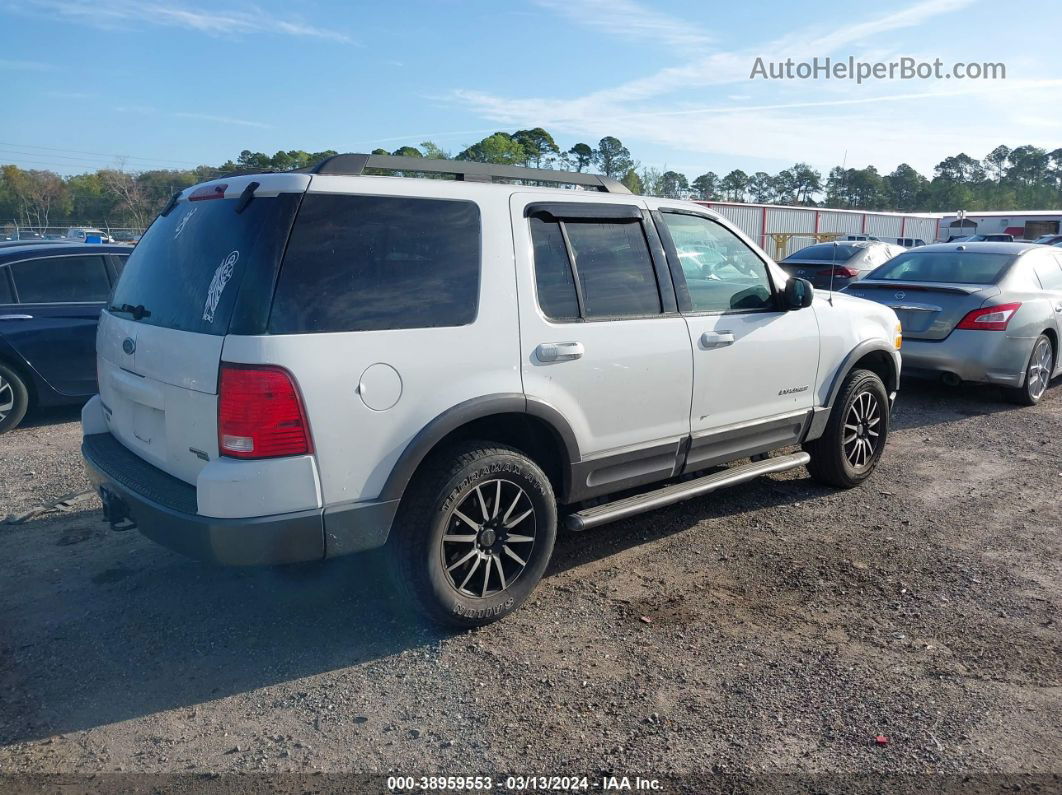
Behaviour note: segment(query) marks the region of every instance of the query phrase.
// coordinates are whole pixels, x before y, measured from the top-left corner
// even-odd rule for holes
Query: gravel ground
[[[422,624],[389,599],[374,555],[319,565],[257,570],[216,569],[180,558],[135,534],[109,532],[93,501],[0,531],[0,772],[99,772],[368,771],[410,774],[821,774],[830,780],[860,773],[1029,774],[1044,791],[1060,785],[1062,770],[1062,543],[1062,389],[1054,388],[1039,407],[1022,410],[1002,403],[993,389],[950,390],[910,382],[900,394],[889,447],[876,475],[850,493],[820,488],[800,469],[589,532],[561,536],[549,574],[528,603],[511,618],[485,629],[452,635]],[[0,440],[0,515],[18,513],[83,488],[76,410],[46,416]]]

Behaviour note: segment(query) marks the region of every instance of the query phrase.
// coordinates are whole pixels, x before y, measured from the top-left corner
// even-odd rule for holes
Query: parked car
[[[894,258],[845,292],[885,304],[896,311],[903,326],[905,373],[942,379],[954,385],[965,381],[1000,384],[1009,398],[1020,404],[1033,405],[1041,399],[1050,379],[1060,371],[1059,341],[1062,337],[1062,252],[1032,243],[985,243],[930,245]]]
[[[67,230],[66,238],[82,242],[93,243],[112,243],[115,241],[107,233],[97,228],[87,227],[72,227]]]
[[[1035,240],[1035,243],[1043,245],[1057,245],[1062,243],[1062,235],[1056,234],[1045,234]]]
[[[843,241],[810,245],[791,254],[778,264],[790,275],[808,279],[817,289],[840,289],[864,276],[891,258],[905,251],[903,247],[878,241]]]
[[[132,252],[100,324],[97,347],[100,393],[83,408],[83,455],[109,521],[194,557],[235,565],[317,560],[384,546],[413,603],[437,621],[465,627],[485,624],[512,612],[536,586],[550,559],[559,520],[576,532],[770,473],[807,465],[813,478],[848,488],[869,478],[883,452],[900,366],[897,319],[892,309],[842,295],[814,301],[810,283],[788,276],[726,219],[696,203],[641,197],[604,176],[452,161],[416,160],[415,172],[455,174],[457,180],[364,175],[365,169],[408,170],[409,158],[339,154],[304,172],[235,176],[193,187],[174,198]],[[503,179],[580,185],[581,191],[489,182]],[[698,257],[722,254],[707,270]]]
[[[113,232],[112,237],[113,242],[117,243],[134,244],[139,241],[141,235],[133,230],[117,230]]]
[[[20,245],[0,247],[0,433],[15,428],[30,408],[82,401],[96,393],[95,338],[98,318],[129,248],[35,241]]]
[[[43,239],[32,239],[22,240],[18,239],[12,240],[4,240],[0,241],[0,248],[4,248],[19,247],[37,245],[53,245],[67,243],[76,244],[76,241],[55,240],[51,240]]]
[[[926,245],[925,240],[914,238],[897,238],[897,244],[906,248],[912,248]]]
[[[977,234],[950,238],[948,243],[985,242],[1014,242],[1014,238],[1012,234],[995,233],[997,234]]]

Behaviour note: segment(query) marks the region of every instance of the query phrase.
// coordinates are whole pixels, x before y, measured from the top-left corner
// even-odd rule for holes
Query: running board
[[[766,474],[785,471],[805,465],[810,461],[810,455],[806,451],[772,458],[728,469],[688,481],[677,483],[652,491],[589,508],[568,515],[566,523],[569,530],[582,531],[607,523],[707,494],[720,488],[744,482]]]

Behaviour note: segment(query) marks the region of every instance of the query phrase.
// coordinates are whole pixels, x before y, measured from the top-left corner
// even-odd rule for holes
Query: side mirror
[[[810,306],[813,300],[814,288],[810,282],[802,278],[791,277],[786,283],[784,291],[784,296],[785,308],[788,310],[796,310]]]

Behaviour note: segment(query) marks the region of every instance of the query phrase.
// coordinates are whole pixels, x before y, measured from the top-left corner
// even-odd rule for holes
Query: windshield
[[[270,274],[275,272],[298,204],[299,194],[283,194],[275,197],[255,197],[240,214],[236,212],[237,198],[194,202],[182,201],[167,215],[158,217],[131,252],[111,301],[110,311],[127,315],[140,322],[179,330],[219,335],[227,332],[236,297],[245,274],[252,269],[267,269]]]
[[[855,256],[865,249],[861,247],[846,245],[819,244],[809,246],[794,253],[785,258],[783,262],[816,260],[821,261],[845,261]]]
[[[926,252],[913,251],[898,256],[869,274],[866,279],[967,284],[994,284],[1000,279],[1014,257],[1010,254],[958,251]]]

